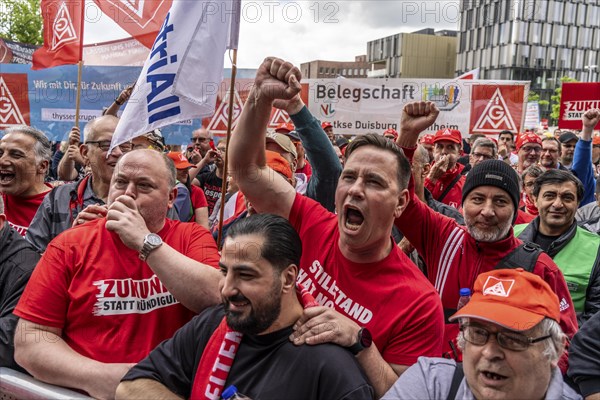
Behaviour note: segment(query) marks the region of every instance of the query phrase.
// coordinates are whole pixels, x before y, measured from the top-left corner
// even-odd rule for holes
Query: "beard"
[[[508,236],[508,234],[512,225],[512,215],[506,222],[502,223],[498,222],[495,226],[492,226],[485,230],[478,228],[473,220],[469,217],[466,214],[464,218],[466,226],[469,233],[476,241],[481,242],[495,242],[503,239]]]
[[[223,300],[227,325],[232,329],[243,334],[256,335],[268,329],[277,319],[281,312],[281,282],[277,279],[277,283],[271,292],[262,301],[252,303],[240,293],[240,294]],[[232,312],[229,309],[230,302],[245,302],[249,303],[250,310],[248,315],[244,317],[244,313]]]

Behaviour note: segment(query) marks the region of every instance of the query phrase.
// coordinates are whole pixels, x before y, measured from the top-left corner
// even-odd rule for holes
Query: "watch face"
[[[151,244],[152,245],[160,245],[162,242],[162,240],[159,235],[152,233],[147,236],[147,242]]]
[[[369,330],[365,328],[364,327],[361,331],[361,342],[362,346],[366,348],[371,346],[372,342],[372,338],[371,334]]]

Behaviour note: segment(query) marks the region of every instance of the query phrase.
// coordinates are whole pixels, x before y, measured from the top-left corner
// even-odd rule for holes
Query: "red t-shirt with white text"
[[[338,246],[339,234],[336,215],[328,211],[315,201],[297,193],[289,218],[302,239],[303,250],[298,277],[298,282],[304,285],[321,305],[331,307],[359,324],[368,328],[379,351],[388,363],[403,365],[413,365],[419,356],[440,357],[442,350],[441,338],[444,331],[443,311],[439,297],[433,287],[416,266],[394,245],[389,255],[381,261],[372,263],[355,263],[344,257]]]
[[[137,252],[126,247],[121,241],[118,235],[105,229],[106,219],[102,218],[65,231],[50,242],[46,251],[35,269],[14,313],[22,318],[43,325],[62,329],[62,337],[71,348],[83,356],[105,363],[138,362],[162,341],[170,337],[196,314],[176,301],[146,263],[140,260]],[[158,233],[165,243],[187,256],[216,268],[219,258],[215,242],[207,230],[196,223],[184,223],[167,219],[164,228]]]

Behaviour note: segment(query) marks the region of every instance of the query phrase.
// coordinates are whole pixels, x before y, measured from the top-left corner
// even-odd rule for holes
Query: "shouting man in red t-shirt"
[[[186,323],[198,312],[219,302],[218,286],[221,279],[217,266],[219,258],[215,242],[206,228],[194,223],[183,223],[166,218],[167,210],[172,207],[177,191],[174,165],[163,153],[146,149],[132,151],[123,156],[115,167],[108,194],[108,213],[105,218],[98,218],[65,231],[50,242],[14,312],[20,319],[15,337],[15,360],[36,378],[50,383],[84,390],[95,398],[113,398],[118,383],[131,366],[147,356],[152,349]]]
[[[275,58],[267,58],[259,68],[250,94],[231,139],[230,168],[241,190],[259,213],[272,213],[288,218],[303,240],[303,252],[297,279],[322,306],[306,309],[295,325],[295,332],[290,338],[296,345],[332,342],[347,348],[355,354],[379,397],[385,393],[403,371],[421,356],[441,353],[441,338],[443,334],[443,318],[439,297],[429,282],[393,242],[390,234],[394,218],[401,216],[408,200],[407,184],[410,176],[410,164],[395,144],[376,133],[355,139],[346,150],[346,162],[335,193],[336,214],[329,212],[318,203],[297,193],[281,176],[273,173],[265,164],[265,133],[272,106],[284,109],[286,102],[295,100],[301,90],[299,70],[291,64]]]
[[[52,156],[50,140],[40,131],[28,126],[17,126],[6,130],[4,135],[0,140],[0,192],[5,204],[5,213],[9,224],[23,236],[25,236],[30,223],[43,199],[50,190],[52,186],[45,184],[45,177],[49,167],[49,163]]]

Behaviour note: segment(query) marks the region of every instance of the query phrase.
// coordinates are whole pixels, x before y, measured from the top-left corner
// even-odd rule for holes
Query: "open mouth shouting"
[[[344,224],[345,228],[351,231],[356,231],[360,228],[364,221],[364,217],[362,213],[359,209],[355,207],[350,205],[346,205],[344,209]]]
[[[5,185],[7,185],[13,182],[16,176],[14,172],[6,170],[0,170],[0,184]]]

